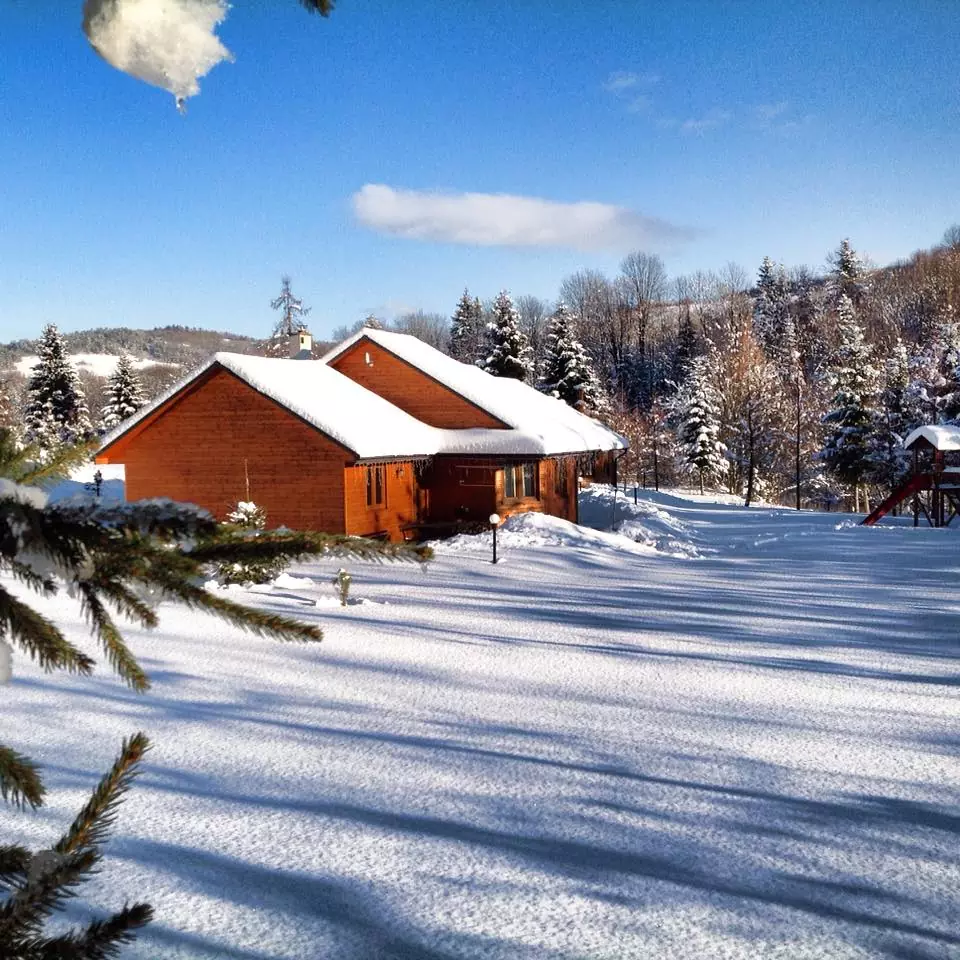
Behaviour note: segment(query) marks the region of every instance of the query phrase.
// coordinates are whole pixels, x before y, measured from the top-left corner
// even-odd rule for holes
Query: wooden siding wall
[[[346,523],[345,529],[348,534],[362,536],[386,533],[391,541],[403,540],[403,526],[417,522],[417,485],[413,463],[408,462],[384,464],[386,483],[385,503],[379,507],[367,507],[367,467],[360,465],[347,467],[344,472]]]
[[[285,525],[293,529],[344,533],[344,464],[351,454],[224,369],[216,369],[117,443],[98,462],[125,463],[127,500],[158,496],[195,503],[222,519],[245,494],[245,463],[250,481],[250,498],[266,510],[269,526]]]
[[[446,387],[433,380],[421,371],[401,360],[371,341],[362,339],[330,364],[339,372],[389,401],[412,416],[432,426],[453,429],[478,427],[503,428],[504,424]],[[368,354],[372,363],[365,362]]]
[[[501,470],[497,475],[496,498],[496,511],[504,519],[512,515],[528,512],[539,512],[576,522],[577,516],[575,481],[575,458],[562,458],[539,461],[539,498],[523,498],[504,500],[503,475]],[[563,474],[563,482],[564,494],[558,494],[555,487],[558,470]]]

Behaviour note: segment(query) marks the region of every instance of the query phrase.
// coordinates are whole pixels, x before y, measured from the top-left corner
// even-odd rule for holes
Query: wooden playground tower
[[[863,521],[863,525],[874,525],[898,505],[909,500],[913,515],[913,526],[919,526],[921,514],[931,527],[947,527],[960,513],[960,450],[960,427],[930,425],[917,428],[904,440],[904,447],[913,453],[913,466],[911,474]],[[947,463],[948,455],[953,462]]]

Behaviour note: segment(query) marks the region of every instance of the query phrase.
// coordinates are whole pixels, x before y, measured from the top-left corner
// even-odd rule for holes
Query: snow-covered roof
[[[510,427],[540,441],[546,454],[572,453],[596,450],[617,450],[627,448],[627,441],[598,421],[580,413],[561,400],[548,396],[517,380],[492,376],[478,367],[457,361],[414,336],[365,327],[327,353],[320,362],[330,363],[363,338],[367,338],[471,402]]]
[[[415,457],[433,455],[437,442],[433,429],[328,366],[314,361],[270,358],[223,352],[219,352],[133,417],[105,436],[101,449],[105,448],[215,365],[227,369],[258,391],[274,400],[363,459],[391,458],[400,455]]]
[[[428,457],[439,454],[542,456],[614,448],[608,445],[586,446],[594,439],[589,430],[571,431],[559,420],[555,423],[548,420],[540,431],[509,429],[439,429],[423,423],[386,400],[320,361],[277,359],[222,352],[214,355],[205,363],[103,438],[101,452],[215,365],[223,367],[350,450],[361,460]],[[524,386],[515,381],[497,380],[508,390]],[[552,409],[566,404],[538,395]],[[589,425],[596,422],[570,411]],[[596,424],[610,436],[620,438]]]
[[[904,442],[904,447],[910,449],[916,441],[923,439],[927,441],[938,451],[948,452],[960,450],[960,427],[939,425],[926,425],[917,428],[908,435]]]

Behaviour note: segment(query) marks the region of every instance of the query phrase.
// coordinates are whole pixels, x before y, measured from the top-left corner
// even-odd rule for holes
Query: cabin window
[[[567,497],[567,462],[564,460],[556,460],[554,463],[554,487],[556,495],[563,498]]]
[[[386,472],[386,466],[382,465],[366,466],[366,502],[368,508],[385,506]]]
[[[538,494],[537,486],[538,474],[537,464],[531,462],[504,467],[504,500],[527,498],[537,498]]]
[[[522,474],[522,482],[523,496],[529,498],[533,498],[537,496],[536,484],[537,474],[537,465],[533,463],[526,463],[521,466]]]
[[[515,467],[508,466],[504,470],[504,499],[516,499]]]

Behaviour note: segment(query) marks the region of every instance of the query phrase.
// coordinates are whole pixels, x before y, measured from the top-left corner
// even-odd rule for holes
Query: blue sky
[[[269,304],[286,272],[312,311],[317,336],[374,312],[383,315],[414,308],[450,313],[463,286],[485,299],[503,288],[553,299],[564,276],[583,266],[613,274],[631,248],[658,252],[672,275],[739,261],[752,273],[763,256],[817,267],[844,235],[879,264],[932,244],[960,217],[960,19],[955,0],[771,3],[713,0],[683,3],[449,0],[341,0],[330,20],[307,16],[293,0],[236,0],[219,33],[236,60],[215,67],[180,117],[169,94],[113,70],[91,50],[80,30],[81,0],[2,0],[0,7],[0,211],[0,339],[32,336],[49,320],[68,330],[98,325],[155,326],[174,322],[265,336],[274,320]]]

